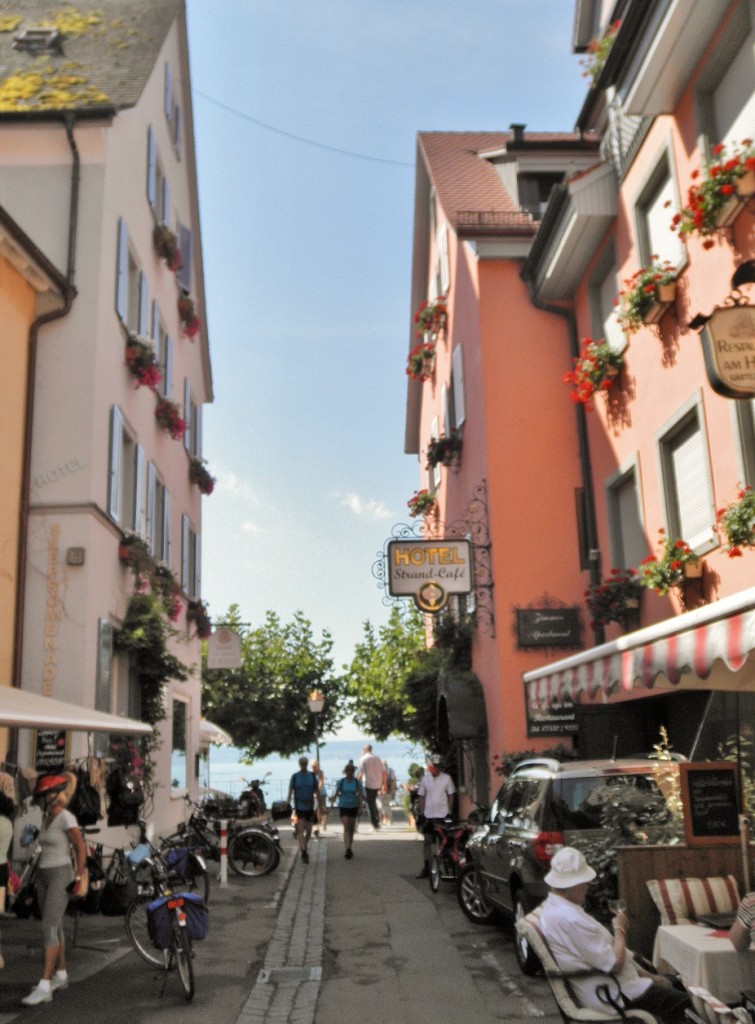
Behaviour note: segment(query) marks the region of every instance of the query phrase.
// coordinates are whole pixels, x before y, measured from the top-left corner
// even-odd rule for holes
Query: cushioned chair
[[[699,914],[723,913],[736,911],[739,903],[739,897],[737,880],[733,875],[698,878],[651,879],[646,883],[651,896],[660,914],[662,925],[679,925],[692,923]]]
[[[539,958],[564,1024],[579,1022],[583,1024],[608,1024],[608,1022],[635,1021],[645,1024],[658,1024],[657,1019],[646,1011],[630,1009],[603,1012],[581,1005],[570,984],[570,979],[576,977],[583,978],[598,972],[582,971],[571,973],[561,971],[538,925],[538,916],[536,912],[519,920],[516,926],[519,933],[524,936],[532,949]]]

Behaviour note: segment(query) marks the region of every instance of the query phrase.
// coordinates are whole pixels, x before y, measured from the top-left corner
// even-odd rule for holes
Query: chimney
[[[520,123],[511,123],[509,127],[514,132],[514,144],[522,144],[524,141],[524,131],[527,125]]]

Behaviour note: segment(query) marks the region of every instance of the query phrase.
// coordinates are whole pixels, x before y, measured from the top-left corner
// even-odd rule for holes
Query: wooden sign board
[[[688,846],[703,845],[734,845],[740,842],[739,821],[740,810],[737,766],[730,762],[697,762],[679,764],[681,790],[684,812],[685,838]]]

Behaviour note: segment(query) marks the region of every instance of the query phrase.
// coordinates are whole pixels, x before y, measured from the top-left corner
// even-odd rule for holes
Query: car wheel
[[[488,924],[493,922],[496,916],[496,911],[483,892],[477,865],[473,862],[469,862],[462,868],[457,880],[457,897],[460,907],[467,918],[478,924]]]
[[[531,948],[526,938],[515,929],[514,937],[516,958],[522,972],[526,975],[532,976],[541,972],[541,965],[537,956]],[[515,925],[529,913],[520,890],[514,894],[514,921]]]

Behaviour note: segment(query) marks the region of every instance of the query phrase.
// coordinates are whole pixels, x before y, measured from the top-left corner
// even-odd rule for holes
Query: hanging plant
[[[136,591],[145,590],[148,581],[155,567],[155,562],[148,545],[144,539],[137,534],[131,533],[125,533],[119,542],[118,555],[121,562],[130,569],[134,576]]]
[[[186,430],[186,424],[184,419],[180,415],[179,407],[169,399],[162,399],[157,404],[155,410],[155,417],[161,428],[168,433],[175,440],[181,440]]]
[[[445,296],[441,296],[432,301],[424,301],[415,314],[414,319],[417,335],[422,336],[428,333],[435,336],[445,330],[447,319],[447,305]]]
[[[208,495],[212,494],[216,480],[209,472],[206,467],[204,460],[194,457],[190,460],[189,471],[190,481],[198,486],[202,494]]]
[[[181,592],[180,586],[172,570],[164,564],[157,564],[152,571],[150,578],[150,583],[153,593],[160,598],[164,612],[172,622],[177,622],[182,609]]]
[[[675,299],[677,275],[676,270],[668,261],[661,262],[655,257],[651,257],[651,263],[646,267],[639,270],[629,279],[625,280],[625,287],[619,294],[617,301],[617,320],[628,335],[634,334],[645,323],[656,322],[662,311]]]
[[[717,511],[716,531],[725,537],[729,557],[742,557],[742,547],[755,547],[755,493],[750,485],[739,490],[737,501],[729,503]]]
[[[583,77],[589,78],[591,87],[594,87],[602,71],[622,22],[618,20],[611,24],[603,36],[591,40],[588,45],[586,57],[580,61],[584,69],[582,73]]]
[[[448,435],[442,435],[438,438],[432,438],[428,444],[426,452],[427,467],[431,468],[440,464],[449,466],[460,457],[462,446],[461,432],[453,431]]]
[[[612,568],[608,577],[599,584],[590,588],[585,594],[592,628],[614,622],[626,629],[630,621],[638,616],[642,591],[642,586],[638,578],[637,570],[633,568],[625,570]]]
[[[164,222],[156,225],[153,231],[153,243],[158,256],[163,259],[170,270],[176,272],[182,268],[182,261],[176,234]]]
[[[684,540],[678,539],[674,541],[665,536],[665,531],[661,529],[659,542],[661,550],[659,556],[649,556],[643,560],[639,569],[639,582],[643,587],[654,590],[661,596],[666,595],[669,589],[682,586],[688,577],[700,576],[702,567],[696,554]]]
[[[435,345],[427,342],[422,342],[416,346],[409,354],[407,361],[406,373],[413,380],[425,381],[431,378],[434,371],[435,361]]]
[[[189,295],[181,294],[177,301],[177,309],[183,333],[188,337],[193,339],[199,331],[201,323],[197,315],[195,304]]]
[[[206,604],[198,599],[188,601],[186,616],[187,623],[194,623],[197,631],[197,636],[201,639],[207,639],[212,633],[212,624]]]
[[[125,361],[128,369],[136,381],[136,387],[146,386],[154,390],[160,383],[162,376],[153,346],[146,340],[130,332],[127,339],[125,350]]]
[[[588,338],[584,340],[580,356],[574,360],[574,369],[564,375],[564,382],[572,385],[572,400],[584,404],[588,410],[592,409],[592,399],[596,393],[605,392],[611,387],[624,365],[623,355],[603,341],[594,341]]]
[[[436,509],[437,504],[435,495],[430,493],[427,489],[422,489],[415,492],[407,503],[409,510],[410,516],[414,518],[431,513]]]
[[[712,149],[714,160],[706,165],[702,173],[697,169],[692,172],[693,183],[689,188],[687,205],[673,217],[671,227],[681,235],[693,234],[703,237],[703,248],[711,248],[714,244],[714,239],[710,237],[736,214],[743,198],[755,193],[755,148],[751,139],[746,139],[739,145],[734,147],[732,154],[727,159],[726,148],[722,143]]]

